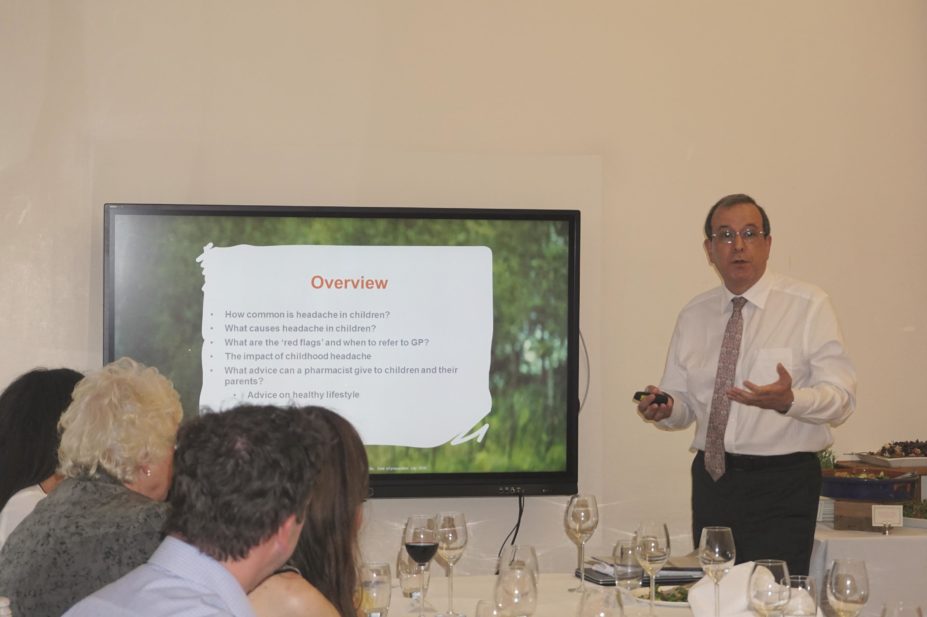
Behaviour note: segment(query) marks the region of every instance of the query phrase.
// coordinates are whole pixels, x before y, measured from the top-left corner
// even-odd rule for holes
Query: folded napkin
[[[719,585],[720,607],[720,616],[725,617],[756,617],[749,605],[748,598],[748,585],[754,566],[754,562],[746,562],[735,566],[722,578]],[[715,613],[714,584],[710,577],[705,576],[691,587],[688,598],[694,617],[714,617]]]
[[[754,562],[746,562],[733,567],[720,581],[720,616],[725,617],[757,617],[750,605],[748,589],[754,566]],[[694,617],[714,617],[714,582],[706,575],[689,590],[688,598]],[[790,598],[783,615],[807,615],[815,604],[815,600],[805,590],[792,588]],[[818,606],[816,612],[817,617],[823,617],[822,610]]]

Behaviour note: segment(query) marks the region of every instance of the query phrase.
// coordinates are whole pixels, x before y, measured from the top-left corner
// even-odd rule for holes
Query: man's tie
[[[731,403],[726,393],[733,385],[736,366],[739,354],[743,328],[742,309],[747,300],[742,297],[732,298],[733,309],[724,333],[715,381],[707,432],[704,458],[705,468],[715,481],[725,474],[724,437]]]

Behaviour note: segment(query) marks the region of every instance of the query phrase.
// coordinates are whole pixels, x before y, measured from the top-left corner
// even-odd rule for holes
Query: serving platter
[[[927,467],[927,457],[887,457],[866,453],[855,453],[860,461],[872,465],[883,467],[895,468],[918,467]]]

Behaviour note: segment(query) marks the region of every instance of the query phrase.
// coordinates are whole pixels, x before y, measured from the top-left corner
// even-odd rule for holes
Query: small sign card
[[[872,505],[872,527],[903,527],[903,509],[901,505]]]

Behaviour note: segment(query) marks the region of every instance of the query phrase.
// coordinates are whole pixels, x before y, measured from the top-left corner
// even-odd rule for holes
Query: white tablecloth
[[[539,581],[539,601],[534,617],[574,617],[580,601],[580,594],[566,591],[579,583],[578,578],[564,573],[541,573]],[[473,617],[478,599],[492,599],[496,577],[491,575],[485,576],[454,576],[454,611]],[[447,578],[439,574],[440,570],[436,569],[432,574],[427,595],[427,604],[433,610],[425,612],[427,616],[432,617],[447,610]],[[412,600],[403,596],[394,579],[389,617],[406,617],[419,614],[412,607]],[[656,611],[657,617],[693,617],[689,608],[677,608],[657,607]],[[625,617],[647,617],[647,603],[636,601],[626,606]],[[606,590],[614,594],[615,587],[601,587],[591,583],[586,583],[591,589]]]
[[[825,573],[834,559],[843,558],[863,559],[866,563],[870,588],[869,600],[861,613],[861,617],[878,617],[885,602],[896,600],[916,601],[927,610],[927,529],[895,528],[886,536],[878,532],[869,532],[834,530],[831,525],[819,524],[816,531],[810,571],[822,587]]]

